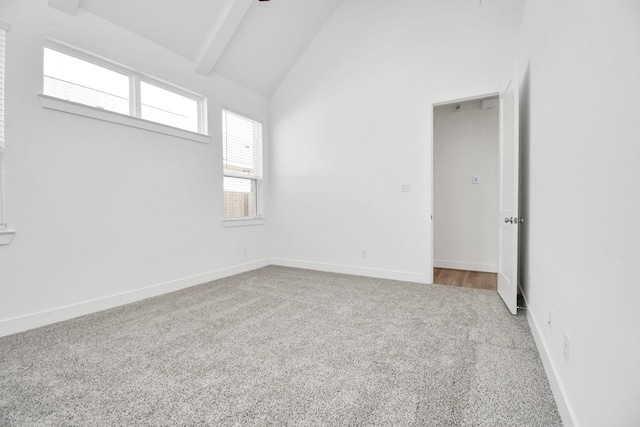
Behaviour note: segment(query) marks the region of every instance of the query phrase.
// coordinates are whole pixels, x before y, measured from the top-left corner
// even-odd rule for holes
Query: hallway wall
[[[434,113],[434,263],[436,267],[476,271],[497,272],[498,257],[499,171],[498,157],[499,139],[497,98],[493,97],[497,107],[483,108],[481,99],[435,107]],[[479,183],[473,184],[473,176],[479,177]],[[456,112],[455,105],[461,106]]]

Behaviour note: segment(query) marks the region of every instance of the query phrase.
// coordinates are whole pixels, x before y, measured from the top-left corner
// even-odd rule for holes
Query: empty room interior
[[[251,425],[525,426],[640,426],[640,318],[632,309],[640,297],[640,173],[640,2],[633,0],[305,0],[1,0],[0,5],[0,426]]]

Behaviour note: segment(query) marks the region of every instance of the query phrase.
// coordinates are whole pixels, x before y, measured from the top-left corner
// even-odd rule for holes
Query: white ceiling
[[[81,0],[80,7],[113,23],[139,35],[188,59],[193,60],[197,58],[200,48],[209,34],[210,27],[225,4],[225,0],[188,0],[188,2],[177,0]]]
[[[259,2],[255,0],[213,70],[223,76],[250,88],[267,97],[273,93],[335,9],[342,0],[272,0],[268,2]]]
[[[49,0],[50,5],[71,14],[75,13],[78,7],[139,35],[193,62],[194,69],[204,74],[214,72],[266,97],[270,97],[333,11],[342,0],[274,0],[261,2],[255,0]]]

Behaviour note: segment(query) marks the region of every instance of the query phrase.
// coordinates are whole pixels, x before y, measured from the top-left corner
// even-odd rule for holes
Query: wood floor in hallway
[[[450,269],[434,268],[434,283],[439,284],[463,287],[491,290],[497,290],[497,273],[491,273],[471,271],[454,270]]]

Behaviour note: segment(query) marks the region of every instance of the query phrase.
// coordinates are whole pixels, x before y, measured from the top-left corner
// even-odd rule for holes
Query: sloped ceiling
[[[334,10],[342,0],[273,0],[260,2],[256,0],[49,0],[50,6],[72,15],[80,8],[141,36],[193,62],[195,70],[203,74],[214,72],[268,98],[272,95],[291,68]]]
[[[193,60],[197,58],[199,50],[209,33],[209,28],[216,17],[220,14],[225,2],[221,0],[189,0],[188,2],[176,0],[81,0],[80,7],[168,49],[188,59]]]
[[[342,0],[272,0],[268,2],[259,2],[255,0],[215,67],[214,71],[229,79],[245,85],[268,97],[273,93],[335,9]]]

